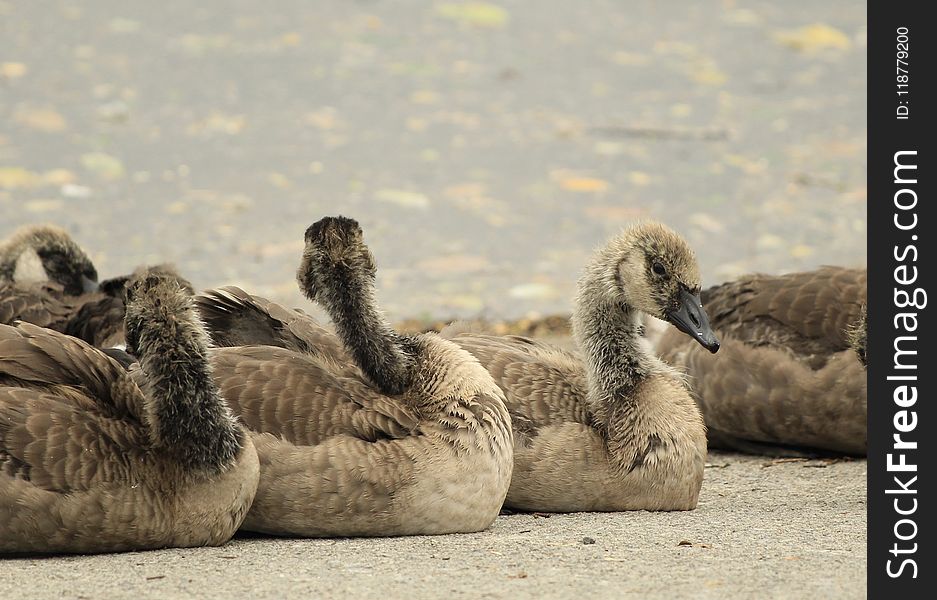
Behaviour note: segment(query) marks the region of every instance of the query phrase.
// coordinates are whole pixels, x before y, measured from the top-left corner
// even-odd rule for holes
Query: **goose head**
[[[51,225],[21,227],[5,244],[0,245],[0,279],[4,276],[12,281],[21,283],[50,281],[62,285],[66,294],[75,296],[85,293],[96,291],[98,275],[89,257],[65,230]]]
[[[190,326],[198,323],[187,323],[195,319],[190,284],[184,279],[174,274],[158,271],[142,270],[139,274],[130,278],[124,291],[125,305],[125,321],[126,351],[131,355],[140,356],[142,348],[153,342],[152,335],[160,335],[167,330],[161,326],[167,324],[176,324],[172,329],[183,334],[187,331],[200,331],[201,328]],[[206,340],[193,340],[200,343]]]
[[[700,298],[700,274],[696,256],[682,237],[664,225],[652,221],[631,226],[597,252],[586,273],[587,280],[601,282],[598,289],[593,288],[590,293],[605,296],[592,301],[609,300],[620,303],[673,324],[676,328],[690,336],[713,354],[719,349],[720,344],[712,329]]]
[[[373,284],[376,274],[376,265],[373,255],[364,243],[362,230],[356,220],[341,216],[336,217],[326,217],[310,225],[305,232],[305,246],[300,266],[297,272],[297,279],[304,294],[312,301],[321,300],[324,292],[335,287],[332,278],[337,274]]]

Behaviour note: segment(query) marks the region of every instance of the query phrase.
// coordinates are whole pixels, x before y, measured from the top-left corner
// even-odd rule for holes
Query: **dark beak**
[[[82,285],[83,293],[92,293],[98,291],[98,283],[91,279],[86,276],[82,275],[81,281]]]
[[[691,293],[688,289],[681,287],[678,299],[679,305],[677,309],[668,313],[667,318],[674,326],[691,337],[712,353],[717,352],[720,347],[720,343],[712,330],[706,313],[702,306],[700,295]]]

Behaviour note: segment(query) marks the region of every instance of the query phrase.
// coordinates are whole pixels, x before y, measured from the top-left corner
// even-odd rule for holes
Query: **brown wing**
[[[724,335],[731,335],[737,340],[757,346],[769,346],[781,349],[786,348],[793,354],[811,361],[815,357],[820,358],[814,367],[822,367],[827,354],[848,348],[847,330],[858,318],[867,297],[867,273],[865,269],[849,269],[837,267],[823,267],[814,271],[777,276],[752,275],[711,288],[703,293],[703,302],[715,331]]]
[[[318,357],[285,349],[266,346],[245,346],[212,349],[211,360],[214,379],[230,407],[252,431],[272,434],[298,445],[315,445],[331,437],[344,434],[368,441],[402,438],[412,434],[419,424],[419,416],[400,401],[382,395],[366,384],[360,372],[340,368]]]
[[[93,348],[60,334],[25,324],[17,328],[0,326],[0,473],[23,480],[43,489],[64,493],[88,489],[96,483],[125,477],[131,471],[133,454],[148,444],[147,430],[141,424],[142,395],[117,365]]]
[[[66,387],[78,390],[89,397],[99,412],[117,418],[129,418],[141,423],[145,421],[144,396],[120,364],[99,350],[82,341],[60,333],[22,322],[17,328],[0,325],[0,385],[23,385],[42,388]]]
[[[66,298],[60,286],[53,284],[22,284],[6,283],[0,285],[0,324],[11,325],[18,320],[54,329],[61,329],[77,308],[75,303]]]
[[[125,344],[124,322],[125,310],[124,300],[117,297],[106,296],[95,301],[84,303],[75,314],[70,317],[62,329],[64,333],[78,338],[98,347],[110,347]]]
[[[586,405],[587,387],[584,368],[577,358],[564,350],[520,336],[493,336],[473,334],[457,334],[451,340],[471,353],[487,369],[504,393],[516,434],[530,435],[530,430],[549,424],[566,422],[591,423]]]
[[[215,345],[224,347],[254,345],[276,346],[304,353],[311,353],[328,358],[338,363],[348,363],[350,359],[338,339],[331,333],[322,327],[310,316],[296,309],[290,309],[261,297],[251,295],[239,288],[230,286],[204,292],[196,297],[196,305],[210,333]]]

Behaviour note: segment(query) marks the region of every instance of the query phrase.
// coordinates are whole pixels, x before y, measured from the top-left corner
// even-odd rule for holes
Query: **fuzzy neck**
[[[607,432],[615,427],[609,427],[622,418],[622,412],[629,413],[634,411],[633,392],[637,385],[652,371],[654,359],[647,348],[640,313],[622,301],[610,300],[606,282],[600,281],[596,277],[587,275],[580,282],[579,294],[572,320],[573,334],[586,359],[589,386],[588,403],[597,425]]]
[[[393,330],[380,313],[374,295],[373,281],[369,278],[356,273],[344,265],[337,265],[329,276],[326,284],[317,297],[334,322],[337,333],[345,346],[351,353],[356,363],[381,392],[390,395],[401,394],[410,386],[413,372],[413,353],[408,340]]]
[[[243,441],[241,432],[213,382],[207,356],[207,338],[196,322],[187,322],[184,315],[161,315],[153,318],[145,325],[146,330],[141,333],[139,346],[141,367],[146,377],[150,402],[149,413],[157,444],[176,454],[184,465],[191,468],[201,468],[214,472],[221,471],[235,460]]]

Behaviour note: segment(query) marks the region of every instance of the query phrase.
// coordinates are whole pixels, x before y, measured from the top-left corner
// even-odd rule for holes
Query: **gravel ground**
[[[302,598],[569,598],[864,598],[866,594],[866,461],[781,461],[730,454],[712,453],[697,511],[670,513],[587,513],[564,515],[501,515],[490,530],[477,534],[383,539],[297,540],[240,537],[221,548],[184,549],[96,556],[0,560],[0,597],[9,599],[46,598],[150,598],[167,599],[199,597]]]
[[[769,2],[740,0],[475,2],[366,1],[334,3],[282,0],[272,5],[245,0],[0,2],[0,239],[22,223],[51,220],[68,228],[90,251],[103,277],[127,271],[139,264],[171,260],[200,287],[235,283],[288,304],[305,306],[293,279],[305,226],[327,213],[358,217],[380,265],[380,298],[392,319],[515,318],[567,312],[578,272],[591,249],[636,217],[660,218],[684,234],[698,252],[705,284],[753,270],[780,272],[827,264],[862,265],[866,257],[866,4],[855,0]],[[304,540],[238,539],[223,548],[103,556],[0,561],[0,597],[190,597],[194,596],[503,597],[863,597],[865,593],[865,461],[785,463],[721,454],[712,456],[698,511],[686,513],[501,517],[490,531],[476,535],[379,540]]]

